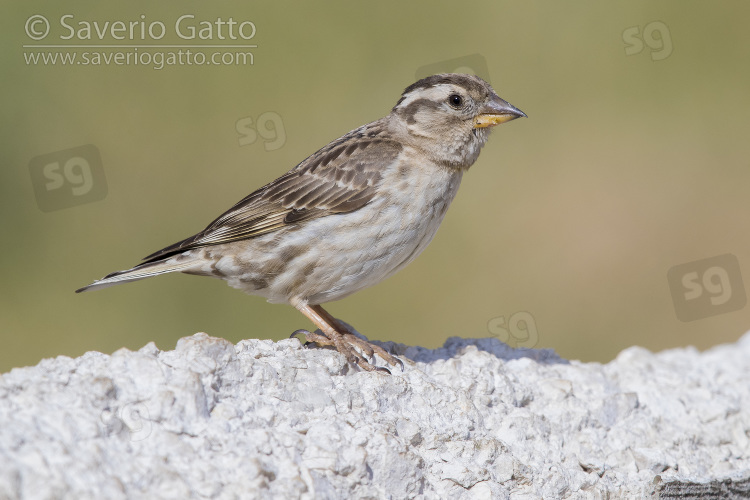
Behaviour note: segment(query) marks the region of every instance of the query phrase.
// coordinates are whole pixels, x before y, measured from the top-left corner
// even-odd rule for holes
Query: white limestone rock
[[[180,340],[174,351],[159,351],[152,342],[135,353],[122,348],[110,356],[92,351],[76,359],[62,356],[0,375],[0,499],[239,498],[455,498],[460,499],[531,498],[748,498],[750,487],[750,333],[733,345],[718,346],[702,354],[691,347],[654,354],[639,347],[628,348],[607,365],[563,360],[550,350],[512,349],[495,339],[450,339],[436,351],[384,342],[405,361],[405,371],[395,370],[392,376],[353,370],[336,351],[301,347],[299,341],[246,340],[235,344],[200,333]]]

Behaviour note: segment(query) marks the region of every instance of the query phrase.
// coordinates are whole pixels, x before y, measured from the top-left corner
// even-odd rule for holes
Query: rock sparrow
[[[376,353],[393,366],[401,362],[383,349],[355,336],[346,325],[329,315],[320,304],[337,300],[379,282],[403,268],[425,249],[435,234],[458,189],[464,172],[475,162],[493,126],[527,115],[499,97],[483,79],[465,74],[436,74],[410,85],[387,116],[356,129],[320,149],[285,174],[247,196],[197,234],[147,256],[142,263],[128,270],[115,272],[76,292],[101,288],[172,272],[218,277],[246,293],[264,297],[271,303],[290,303],[313,322],[322,333],[299,330],[311,342],[335,347],[349,362],[367,370],[390,371],[372,365],[352,347],[356,346],[370,358]]]

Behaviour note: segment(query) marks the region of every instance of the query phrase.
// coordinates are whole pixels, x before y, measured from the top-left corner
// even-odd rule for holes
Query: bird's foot
[[[404,369],[404,365],[402,361],[395,357],[379,346],[366,341],[349,332],[341,333],[334,331],[331,339],[330,337],[321,333],[311,332],[302,329],[294,332],[290,337],[295,337],[301,334],[305,336],[306,341],[305,345],[312,344],[316,344],[320,346],[332,346],[347,359],[348,362],[361,368],[366,371],[375,371],[383,373],[392,374],[388,368],[375,366],[366,357],[374,361],[375,353],[392,366],[400,365],[402,372]],[[360,349],[365,355],[360,355],[354,347]]]
[[[352,333],[349,332],[342,334],[343,340],[352,346],[356,346],[366,354],[370,359],[374,359],[375,353],[392,366],[400,366],[402,373],[404,370],[404,364],[400,359],[394,356],[380,346],[364,340]],[[390,374],[389,370],[383,368],[381,369],[385,370]]]

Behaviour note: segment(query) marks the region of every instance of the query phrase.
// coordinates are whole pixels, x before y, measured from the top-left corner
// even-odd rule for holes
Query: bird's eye
[[[448,99],[449,102],[452,107],[456,108],[460,108],[463,104],[463,99],[460,95],[456,94],[451,94]]]

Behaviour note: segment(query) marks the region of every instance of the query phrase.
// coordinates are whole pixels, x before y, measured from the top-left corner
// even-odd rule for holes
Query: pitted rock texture
[[[566,361],[549,350],[512,349],[495,339],[450,339],[437,350],[383,343],[403,358],[406,369],[389,375],[356,371],[336,351],[302,347],[298,341],[245,340],[235,344],[200,333],[180,340],[173,351],[159,351],[152,342],[136,352],[121,349],[110,356],[93,351],[75,359],[62,356],[0,375],[0,499],[241,498],[423,499],[680,498],[747,498],[750,485],[750,333],[735,344],[719,346],[701,353],[691,347],[654,354],[639,347],[628,348],[607,365]]]

